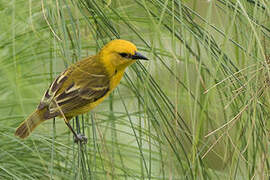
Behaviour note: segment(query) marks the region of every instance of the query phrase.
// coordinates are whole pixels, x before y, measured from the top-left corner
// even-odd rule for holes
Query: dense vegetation
[[[218,0],[214,1],[122,0],[115,1],[105,0],[94,1],[86,0],[66,0],[16,1],[0,0],[0,7],[0,173],[0,179],[186,179],[267,179],[270,173],[269,144],[269,76],[270,2],[262,0]],[[107,42],[116,38],[126,39],[136,44],[139,50],[151,60],[147,62],[138,62],[130,67],[120,85],[110,97],[92,112],[76,118],[71,122],[77,132],[84,132],[88,138],[88,144],[75,145],[72,136],[62,120],[57,118],[44,123],[27,139],[23,141],[14,137],[15,129],[34,109],[54,77],[72,63],[84,57],[94,54]]]

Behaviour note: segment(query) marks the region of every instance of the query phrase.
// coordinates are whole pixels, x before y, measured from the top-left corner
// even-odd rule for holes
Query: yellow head
[[[138,54],[136,46],[132,43],[128,41],[119,39],[117,39],[111,41],[102,48],[99,54],[101,60],[105,62],[105,64],[110,64],[116,69],[123,69],[135,62],[137,59],[141,59],[148,60],[148,59],[139,53]]]

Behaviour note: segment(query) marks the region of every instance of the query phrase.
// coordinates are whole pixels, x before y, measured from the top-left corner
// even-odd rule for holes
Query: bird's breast
[[[111,77],[110,82],[110,92],[115,89],[118,84],[119,84],[121,79],[122,79],[124,72],[124,70],[119,70],[121,71],[116,71],[116,73]]]

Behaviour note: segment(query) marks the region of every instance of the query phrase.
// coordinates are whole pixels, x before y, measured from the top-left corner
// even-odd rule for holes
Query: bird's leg
[[[68,117],[67,119],[63,112],[61,108],[59,107],[58,103],[54,100],[64,120],[66,124],[73,134],[75,139],[74,140],[75,143],[81,142],[83,143],[87,143],[87,138],[82,134],[77,134],[69,123],[69,120],[72,119]]]
[[[67,119],[64,115],[63,118],[64,116],[64,120],[66,124],[69,128],[73,134],[74,135],[74,139],[75,143],[82,142],[83,143],[87,143],[87,138],[82,134],[77,134],[69,123],[69,119],[68,121]]]

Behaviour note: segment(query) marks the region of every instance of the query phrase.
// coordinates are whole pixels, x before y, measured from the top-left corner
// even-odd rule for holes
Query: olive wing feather
[[[42,108],[47,107],[48,111],[46,115],[48,119],[55,117],[61,114],[58,108],[65,114],[75,109],[78,109],[88,104],[96,101],[106,95],[109,90],[110,83],[110,79],[104,68],[101,63],[100,63],[93,58],[89,58],[91,59],[84,60],[77,63],[72,66],[55,79],[54,81],[44,95],[38,107],[38,108]]]

